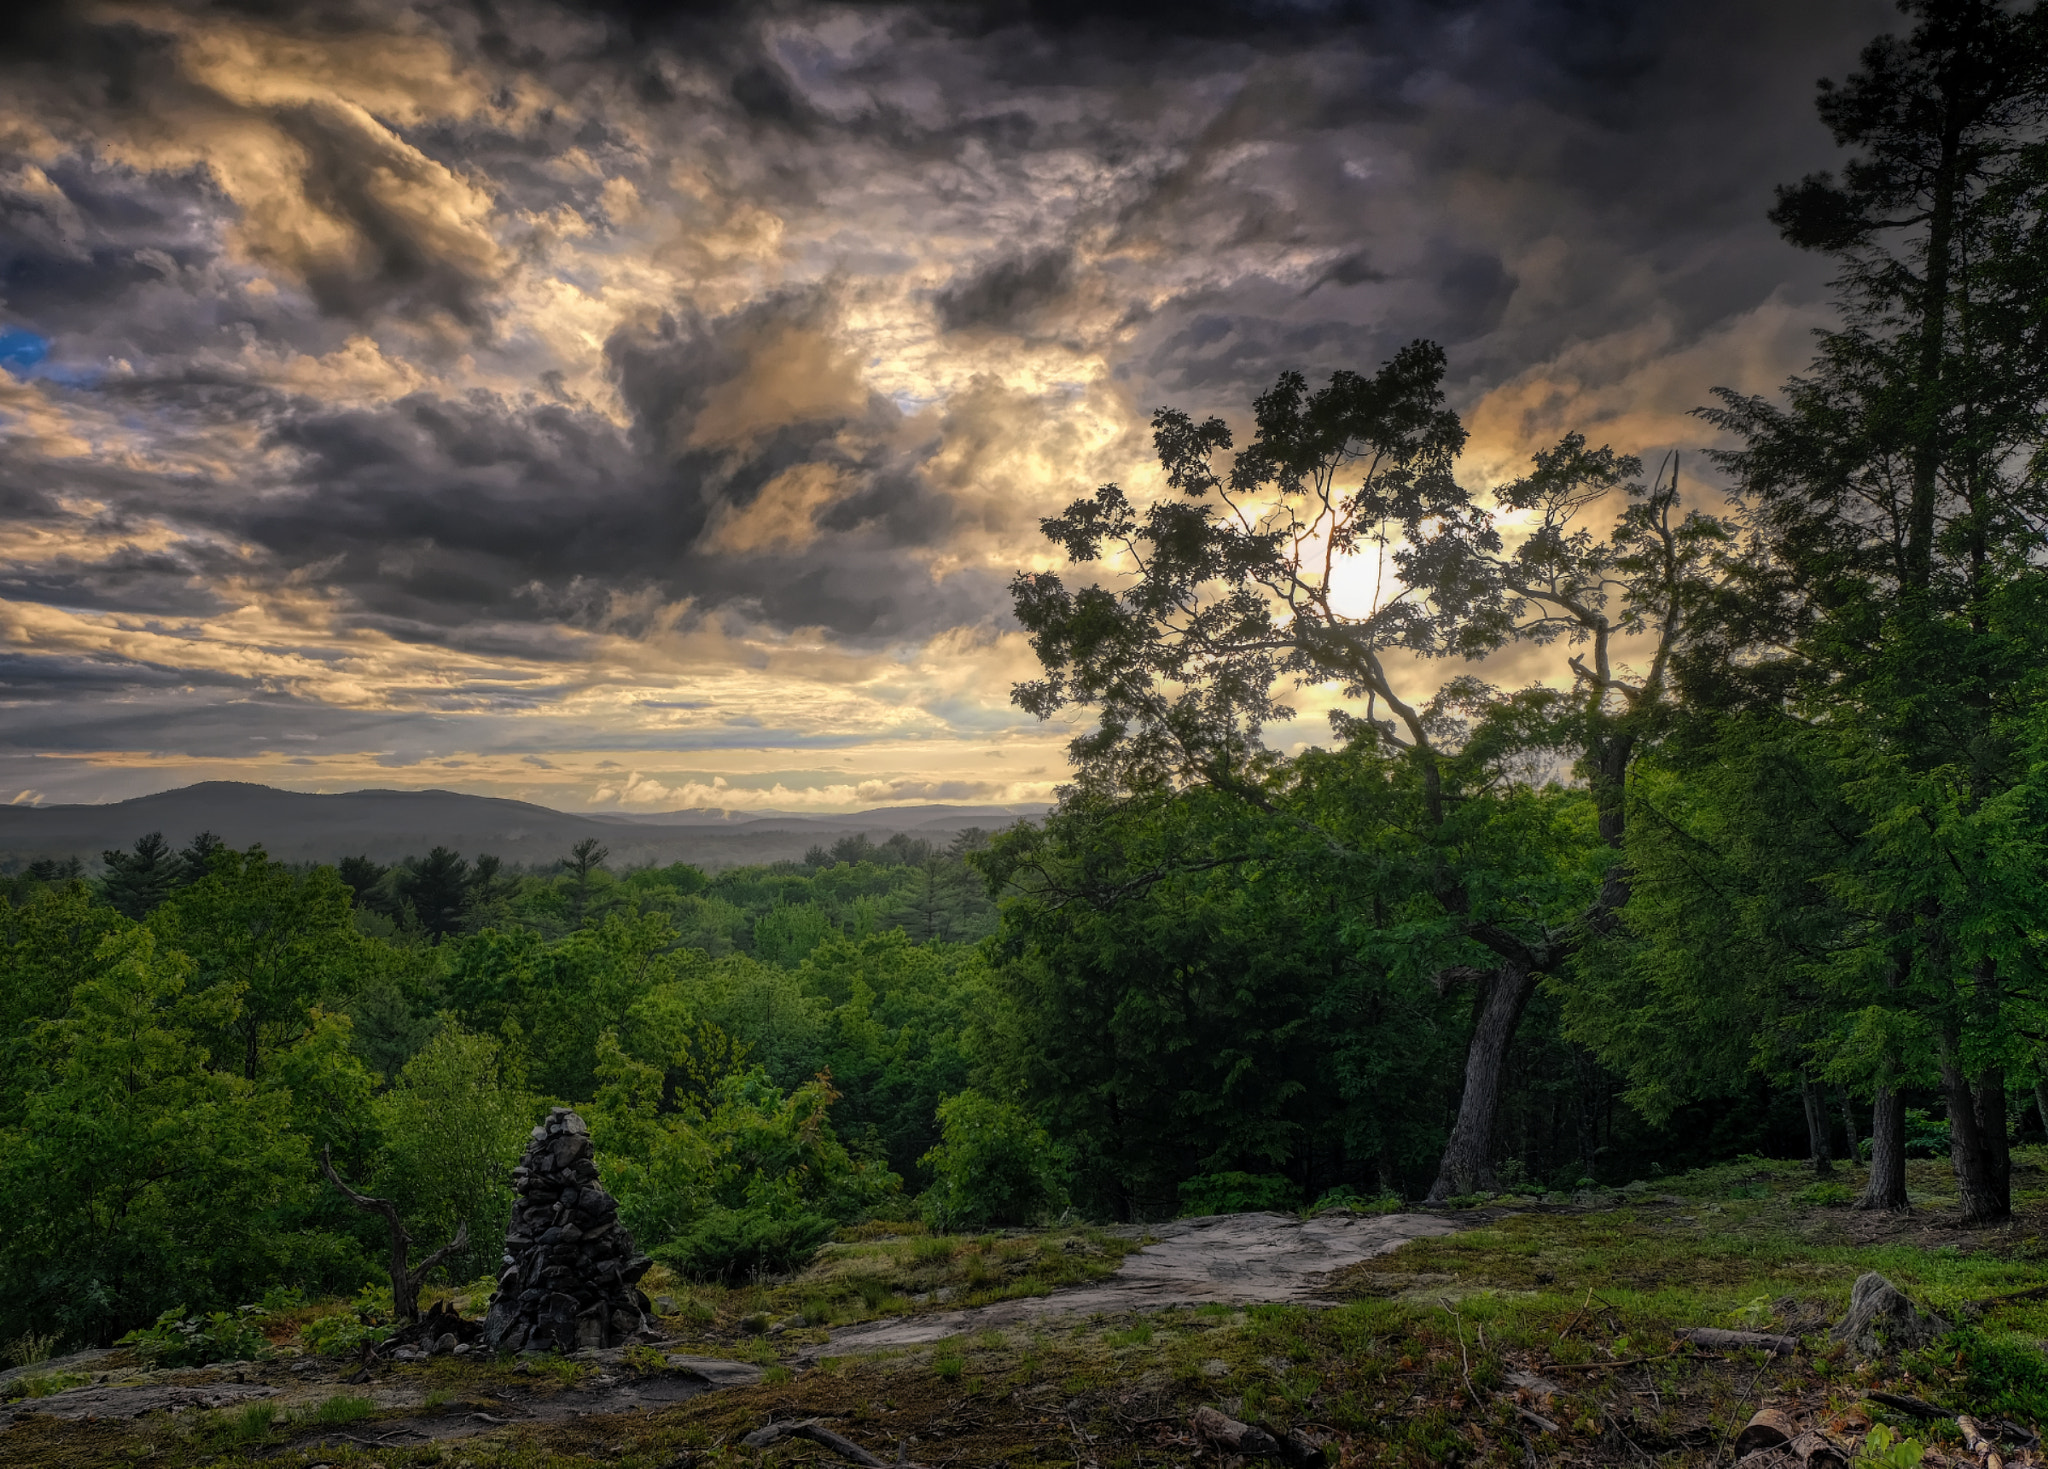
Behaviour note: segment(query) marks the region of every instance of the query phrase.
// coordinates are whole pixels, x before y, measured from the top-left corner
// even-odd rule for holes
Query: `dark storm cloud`
[[[1073,257],[1070,249],[1047,249],[1028,255],[1010,256],[996,261],[940,292],[934,301],[941,326],[949,332],[983,328],[1014,331],[1028,330],[1046,307],[1054,304],[1070,289]]]
[[[1762,216],[1774,184],[1831,161],[1810,86],[1896,18],[1880,0],[1674,6],[1601,0],[859,6],[831,13],[839,31],[873,27],[871,44],[819,38],[803,5],[380,6],[179,7],[191,22],[318,47],[387,46],[356,68],[419,66],[410,93],[357,105],[321,84],[268,85],[261,51],[239,71],[196,66],[161,22],[43,6],[0,32],[0,90],[47,131],[0,172],[0,322],[50,339],[48,361],[6,369],[51,422],[0,404],[29,447],[0,456],[0,526],[51,542],[0,567],[0,597],[74,612],[198,620],[287,591],[328,597],[340,630],[549,669],[505,703],[554,698],[594,632],[644,639],[675,622],[823,629],[861,646],[1004,622],[1003,568],[945,554],[971,537],[1028,536],[1036,506],[1009,506],[958,465],[919,354],[948,354],[995,379],[1025,357],[1046,424],[1092,374],[1108,376],[1136,425],[1160,403],[1237,414],[1283,370],[1368,369],[1418,335],[1444,342],[1462,405],[1574,348],[1656,323],[1670,352],[1724,329],[1778,291],[1813,300],[1825,270],[1784,250]],[[0,683],[50,707],[174,683],[279,696],[259,673],[175,671],[113,652],[9,655]],[[437,112],[432,46],[477,96]],[[466,673],[450,698],[494,698]],[[193,738],[245,739],[231,720]]]
[[[824,303],[809,295],[760,302],[725,319],[678,313],[616,335],[609,350],[633,423],[625,432],[598,413],[533,398],[415,393],[384,405],[342,408],[239,388],[239,415],[270,423],[267,441],[290,456],[290,470],[261,497],[223,493],[186,504],[185,519],[261,548],[276,568],[319,567],[320,584],[348,592],[362,623],[414,640],[441,641],[474,619],[568,616],[589,626],[611,622],[613,593],[646,590],[708,610],[750,605],[779,625],[820,625],[850,636],[898,636],[978,615],[963,587],[940,595],[904,553],[945,537],[950,507],[923,479],[918,441],[904,441],[900,411],[871,395],[717,444],[690,439],[717,395],[745,373],[777,372],[778,333],[821,332]],[[846,492],[813,511],[816,527],[833,537],[813,550],[773,549],[750,555],[704,544],[719,515],[746,512],[778,477],[812,464],[840,473]],[[73,572],[62,586],[120,585],[152,568],[165,577],[193,575],[192,549],[175,556],[122,556]],[[140,503],[150,488],[99,484],[99,490]],[[471,652],[489,646],[464,635]]]

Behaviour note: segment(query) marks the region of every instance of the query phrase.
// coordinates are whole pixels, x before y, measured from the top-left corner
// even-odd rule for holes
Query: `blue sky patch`
[[[0,326],[0,365],[18,377],[25,377],[48,355],[49,340],[24,328]]]

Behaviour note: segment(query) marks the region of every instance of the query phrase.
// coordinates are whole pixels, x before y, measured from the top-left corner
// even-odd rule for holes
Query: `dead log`
[[[1299,1431],[1276,1434],[1261,1426],[1240,1422],[1212,1408],[1204,1407],[1196,1410],[1192,1417],[1192,1425],[1196,1433],[1227,1453],[1245,1457],[1278,1459],[1296,1469],[1322,1469],[1327,1462],[1327,1453],[1321,1445]]]
[[[416,1267],[408,1265],[412,1239],[401,1222],[395,1203],[360,1193],[345,1183],[332,1165],[330,1148],[323,1146],[321,1164],[328,1179],[358,1208],[384,1215],[390,1234],[389,1268],[395,1312],[410,1324],[419,1321],[418,1295],[427,1275],[446,1258],[467,1245],[467,1222],[460,1223],[454,1238]]]
[[[1867,1400],[1916,1417],[1932,1420],[1948,1417],[1948,1411],[1919,1398],[1907,1395],[1881,1391],[1869,1391],[1866,1395]]]
[[[1787,1356],[1798,1349],[1798,1340],[1791,1336],[1759,1332],[1702,1327],[1681,1327],[1673,1333],[1677,1337],[1711,1349],[1744,1348],[1756,1348]]]
[[[1278,1458],[1282,1456],[1280,1441],[1261,1428],[1235,1420],[1213,1408],[1201,1407],[1192,1414],[1192,1426],[1197,1434],[1230,1453],[1251,1457]]]
[[[1798,1458],[1805,1469],[1848,1469],[1850,1459],[1846,1452],[1818,1431],[1810,1429],[1799,1434],[1784,1447]]]
[[[1735,1440],[1734,1451],[1737,1458],[1756,1451],[1779,1448],[1791,1442],[1800,1432],[1795,1422],[1779,1410],[1764,1408],[1755,1413]]]

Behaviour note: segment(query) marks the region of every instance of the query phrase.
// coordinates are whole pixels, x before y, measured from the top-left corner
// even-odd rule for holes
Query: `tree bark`
[[[1464,1085],[1458,1115],[1427,1201],[1438,1204],[1455,1195],[1493,1190],[1498,1186],[1492,1165],[1493,1133],[1500,1100],[1505,1058],[1520,1019],[1535,988],[1535,976],[1529,969],[1504,961],[1492,975],[1482,992],[1466,1061]]]
[[[1852,1166],[1861,1161],[1860,1139],[1853,1102],[1848,1090],[1844,1088],[1840,1095],[1842,1119],[1845,1132],[1846,1159]]]
[[[2038,1113],[2045,1132],[2048,1132],[2048,1080],[2037,1080],[2034,1086],[2034,1094]]]
[[[1583,1047],[1572,1045],[1571,1050],[1576,1085],[1575,1108],[1576,1135],[1581,1177],[1591,1178],[1596,1176],[1597,1154],[1599,1147],[1599,1119],[1595,1103],[1596,1094],[1595,1081],[1597,1075],[1593,1059]]]
[[[2001,1220],[2010,1217],[2009,1192],[2003,1187],[1978,1118],[1977,1099],[1963,1070],[1956,1037],[1950,1036],[1942,1050],[1941,1075],[1949,1122],[1951,1160],[1965,1219],[1971,1223]],[[1999,1111],[2001,1124],[2003,1111],[2001,1078]]]
[[[329,1180],[357,1207],[384,1216],[389,1230],[389,1268],[395,1313],[408,1323],[416,1322],[420,1316],[418,1297],[420,1289],[429,1273],[446,1258],[464,1248],[467,1243],[467,1224],[461,1221],[453,1239],[415,1267],[408,1264],[411,1238],[400,1220],[396,1206],[391,1201],[361,1194],[344,1182],[332,1165],[330,1148],[323,1147],[320,1164]]]
[[[1833,1173],[1829,1132],[1830,1128],[1824,1089],[1802,1071],[1801,1075],[1803,1103],[1809,1135],[1809,1161],[1816,1176],[1827,1176]]]
[[[1876,1088],[1873,1106],[1870,1173],[1865,1193],[1856,1205],[1857,1209],[1902,1212],[1909,1208],[1905,1182],[1904,1126],[1904,1095],[1882,1082]]]
[[[1974,1113],[1987,1164],[1987,1171],[1996,1193],[2009,1214],[2011,1194],[2010,1183],[2011,1171],[2008,1112],[2004,1069],[1996,1065],[1986,1068],[1974,1087]]]

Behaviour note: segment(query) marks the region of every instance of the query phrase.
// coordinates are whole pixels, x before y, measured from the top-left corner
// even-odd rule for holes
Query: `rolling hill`
[[[97,859],[105,849],[127,847],[144,834],[159,830],[177,846],[208,829],[236,848],[261,843],[273,856],[290,861],[330,861],[356,854],[387,863],[443,845],[472,856],[489,851],[510,864],[550,864],[583,838],[594,837],[609,847],[614,868],[687,860],[710,869],[800,857],[808,847],[857,831],[879,840],[903,831],[941,842],[966,827],[998,828],[1043,811],[1043,806],[905,806],[831,815],[703,809],[655,813],[568,813],[521,801],[438,790],[365,790],[333,794],[307,794],[240,782],[207,782],[105,805],[0,806],[0,863],[10,868],[40,857]]]

